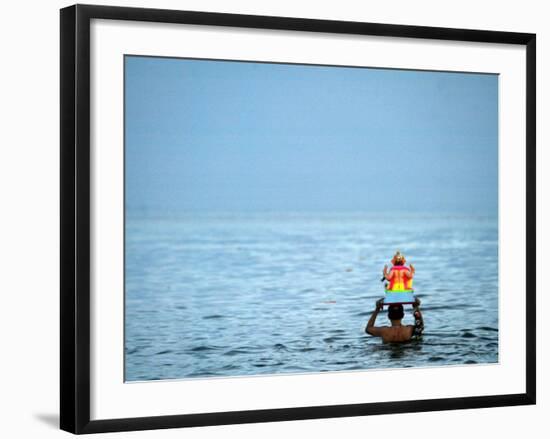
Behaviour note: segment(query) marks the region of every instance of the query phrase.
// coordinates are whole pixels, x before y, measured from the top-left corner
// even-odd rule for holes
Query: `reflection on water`
[[[425,216],[389,217],[361,214],[261,214],[237,215],[192,214],[168,217],[128,217],[126,223],[125,364],[127,381],[200,377],[313,372],[384,368],[486,363],[498,361],[498,235],[496,218],[453,216]],[[375,302],[382,294],[381,269],[399,248],[416,267],[415,289],[422,302],[426,327],[422,341],[403,344],[383,344],[380,339],[367,336],[363,331]],[[377,324],[388,324],[385,314],[380,313]],[[413,324],[410,307],[403,323]]]

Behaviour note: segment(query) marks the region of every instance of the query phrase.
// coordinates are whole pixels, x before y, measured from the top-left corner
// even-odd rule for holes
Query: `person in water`
[[[414,339],[419,339],[424,328],[423,318],[419,307],[421,302],[417,297],[413,306],[413,314],[415,318],[415,325],[402,325],[402,320],[404,316],[403,304],[393,304],[388,307],[388,317],[391,323],[391,327],[378,327],[374,326],[377,317],[379,312],[383,307],[384,298],[376,301],[376,307],[369,321],[365,330],[370,335],[382,337],[384,342],[404,342]],[[409,267],[405,267],[406,259],[398,250],[391,260],[392,264],[392,268],[388,271],[388,267],[384,265],[383,274],[383,280],[387,280],[386,291],[395,293],[404,292],[413,292],[412,285],[415,269],[412,263]]]
[[[411,263],[409,267],[405,267],[406,259],[398,250],[391,261],[392,263],[392,268],[388,271],[387,265],[384,266],[383,271],[384,279],[390,283],[386,286],[387,291],[400,292],[412,291],[412,283],[415,273],[415,268]]]
[[[382,337],[384,342],[405,342],[420,338],[424,328],[423,318],[419,308],[420,301],[417,297],[413,306],[413,314],[415,318],[415,325],[402,325],[402,320],[404,316],[404,312],[403,305],[399,304],[390,305],[388,309],[388,317],[391,323],[390,327],[385,326],[381,327],[375,326],[375,322],[378,315],[383,306],[384,299],[381,299],[376,302],[376,307],[367,324],[365,332],[373,336]]]

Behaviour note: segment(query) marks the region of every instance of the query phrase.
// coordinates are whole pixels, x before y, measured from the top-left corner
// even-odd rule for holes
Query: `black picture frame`
[[[277,17],[103,6],[75,5],[60,10],[60,104],[61,227],[60,344],[60,428],[75,434],[152,429],[312,419],[316,418],[361,416],[379,414],[432,411],[535,404],[536,398],[536,251],[536,173],[536,149],[536,34],[459,29]],[[527,161],[526,258],[526,392],[517,394],[391,402],[208,413],[116,419],[90,420],[90,148],[90,23],[91,19],[121,20],[315,32],[476,42],[522,45],[526,47],[526,157]]]

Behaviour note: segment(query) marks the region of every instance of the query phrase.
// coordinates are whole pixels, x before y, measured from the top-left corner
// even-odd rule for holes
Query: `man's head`
[[[404,265],[406,261],[405,257],[399,252],[401,251],[397,251],[395,255],[393,257],[391,261],[393,265],[400,266]]]
[[[395,305],[390,305],[388,309],[388,316],[389,320],[394,321],[402,320],[404,316],[404,310],[402,305],[400,304],[393,304]]]

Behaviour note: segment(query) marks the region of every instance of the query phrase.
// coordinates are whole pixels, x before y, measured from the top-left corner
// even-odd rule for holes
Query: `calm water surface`
[[[230,376],[485,363],[498,362],[498,230],[496,218],[468,216],[395,216],[364,214],[190,214],[165,217],[128,216],[126,222],[125,323],[125,372],[127,381],[219,376]],[[398,248],[416,267],[415,290],[421,299],[426,328],[422,341],[403,344],[385,344],[363,332],[377,298],[382,297],[381,270]],[[411,308],[407,306],[405,324],[412,324]],[[389,324],[385,313],[380,313],[377,324]]]

